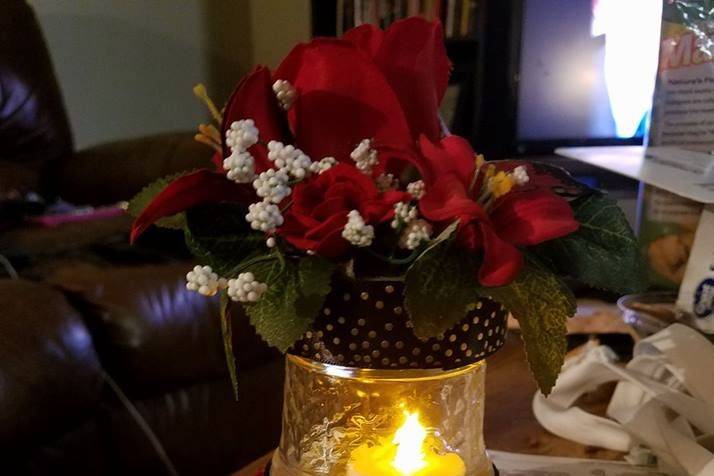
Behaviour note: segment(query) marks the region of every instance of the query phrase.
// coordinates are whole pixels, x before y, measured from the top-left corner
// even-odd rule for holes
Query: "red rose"
[[[346,253],[351,245],[342,237],[342,231],[348,220],[347,216],[350,211],[357,209],[367,224],[377,224],[393,218],[393,204],[407,198],[405,193],[396,191],[380,193],[371,178],[363,174],[353,167],[345,165],[337,165],[316,177],[296,185],[292,195],[292,205],[285,214],[285,224],[278,229],[278,233],[294,246],[302,250],[314,252],[319,255],[332,258]]]

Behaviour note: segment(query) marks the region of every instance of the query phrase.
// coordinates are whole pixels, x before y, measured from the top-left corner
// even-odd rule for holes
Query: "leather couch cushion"
[[[235,401],[228,378],[208,381],[135,402],[137,408],[162,444],[163,448],[180,475],[230,474],[276,447],[280,437],[282,405],[283,360],[279,360],[254,368],[239,371],[239,400]],[[148,445],[146,437],[131,419],[127,412],[116,406],[111,415],[109,433],[111,437],[110,445],[117,454],[117,470],[119,474],[168,474],[154,450]]]
[[[0,448],[4,451],[22,453],[27,447],[45,444],[54,440],[71,428],[92,417],[101,396],[102,380],[100,365],[89,332],[78,314],[67,302],[61,293],[45,285],[19,280],[0,279],[0,307],[3,317],[0,321]]]
[[[63,162],[55,177],[60,196],[73,203],[92,204],[108,204],[130,199],[144,187],[159,178],[180,172],[202,168],[213,167],[210,161],[212,153],[211,149],[195,141],[192,133],[171,133],[104,144],[79,152]]]
[[[11,469],[6,474],[34,476],[57,475],[92,476],[114,474],[107,469],[111,466],[109,453],[105,445],[105,440],[99,418],[84,421],[77,428],[68,428],[66,433],[53,442],[42,444],[32,449],[25,454],[18,455],[14,462],[10,459],[4,460],[4,464],[9,464]]]
[[[0,192],[14,189],[23,192],[42,189],[48,193],[54,192],[49,183],[40,184],[43,170],[72,153],[72,139],[61,96],[47,49],[38,23],[32,10],[24,0],[3,0],[0,18]]]
[[[185,274],[193,265],[189,263],[127,267],[100,268],[89,266],[62,269],[48,279],[57,285],[77,294],[72,303],[82,311],[94,336],[97,349],[103,364],[108,371],[130,395],[134,397],[167,391],[206,378],[227,378],[225,357],[221,338],[217,297],[209,298],[185,290]],[[278,358],[278,354],[270,349],[257,336],[245,317],[238,313],[234,318],[234,344],[238,366],[245,370]]]

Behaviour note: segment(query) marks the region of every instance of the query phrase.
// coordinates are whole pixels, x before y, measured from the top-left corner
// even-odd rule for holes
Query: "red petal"
[[[457,235],[457,243],[463,248],[471,252],[474,252],[482,249],[483,245],[483,241],[480,230],[476,222],[471,222],[464,224],[459,224]]]
[[[381,174],[391,173],[398,178],[406,168],[411,164],[421,170],[424,160],[420,155],[413,150],[407,149],[399,149],[387,146],[375,146],[378,151],[379,163],[375,168],[373,172],[373,177],[377,177]]]
[[[394,204],[400,201],[408,201],[412,198],[408,193],[397,191],[387,191],[378,198],[364,202],[360,207],[360,213],[364,218],[367,223],[380,223],[391,219],[394,215]]]
[[[355,167],[344,164],[338,164],[318,176],[317,181],[325,180],[335,184],[342,182],[349,184],[359,189],[361,195],[360,199],[366,199],[376,197],[378,193],[376,186],[372,178],[358,171]]]
[[[352,43],[366,53],[370,58],[374,58],[376,56],[383,41],[384,33],[379,27],[371,24],[363,24],[363,25],[353,28],[348,31],[343,35],[342,39]]]
[[[247,203],[255,199],[254,190],[249,186],[237,184],[229,180],[222,174],[204,170],[201,170],[182,176],[172,182],[150,202],[138,217],[133,221],[130,237],[132,243],[153,223],[161,218],[173,215],[198,205],[228,201],[243,202]]]
[[[460,179],[452,174],[441,177],[435,184],[427,188],[426,195],[420,200],[419,205],[422,214],[428,219],[434,221],[439,221],[452,220],[458,218],[463,224],[475,219],[488,220],[486,213],[478,204],[467,196],[466,189]]]
[[[217,171],[221,172],[224,170],[223,167],[223,153],[219,151],[217,151],[212,155],[211,160],[215,167]]]
[[[475,169],[475,153],[466,139],[456,135],[447,136],[437,144],[422,135],[419,139],[419,148],[423,157],[416,165],[427,185],[427,189],[438,178],[446,174],[452,174],[460,178],[463,184],[468,187]]]
[[[327,198],[315,207],[311,213],[312,216],[317,220],[323,220],[335,214],[343,212],[348,206],[344,197],[334,197],[332,198]]]
[[[489,224],[480,221],[479,226],[482,235],[484,254],[483,261],[478,273],[478,278],[480,283],[485,286],[502,286],[508,284],[516,278],[523,264],[523,257],[520,251],[516,247],[500,238],[494,231]]]
[[[320,240],[336,229],[341,231],[348,220],[347,212],[343,212],[331,216],[316,227],[308,230],[304,237],[308,239]]]
[[[285,112],[280,108],[272,88],[272,81],[270,72],[265,66],[257,66],[247,75],[243,78],[229,99],[225,109],[221,131],[223,135],[224,148],[223,154],[226,158],[230,153],[225,144],[225,132],[233,122],[243,119],[252,119],[259,130],[261,143],[267,144],[271,139],[289,143],[290,134],[287,125]],[[249,149],[256,162],[256,170],[260,172],[269,168],[271,164],[267,157],[267,148],[261,144],[257,144]]]
[[[381,200],[393,206],[395,204],[400,201],[408,201],[412,199],[412,197],[410,193],[397,190],[389,190],[382,193]]]
[[[302,225],[289,211],[285,217],[285,222],[283,226],[278,229],[278,233],[287,241],[294,246],[299,249],[307,251],[312,251],[321,256],[329,258],[334,258],[342,255],[348,251],[350,245],[341,235],[344,225],[347,221],[347,213],[342,213],[331,217],[323,223],[308,227]]]
[[[315,250],[315,254],[328,258],[336,258],[345,254],[349,250],[350,245],[342,236],[342,228],[339,229],[335,229],[322,239]]]
[[[517,245],[529,246],[570,234],[578,229],[579,225],[573,214],[571,207],[565,199],[548,190],[530,190],[521,192],[515,191],[507,194],[498,201],[491,215],[494,227],[502,238]]]
[[[317,39],[307,44],[297,45],[276,71],[275,77],[289,80],[295,87],[298,93],[294,104],[289,111],[288,118],[296,137],[297,145],[315,160],[332,155],[340,161],[350,161],[349,154],[363,138],[372,138],[378,144],[409,148],[412,142],[405,117],[397,97],[376,65],[354,45],[345,41],[333,39]]]
[[[384,73],[390,85],[397,95],[407,118],[414,140],[422,133],[432,140],[437,141],[441,136],[441,132],[438,109],[447,87],[451,65],[445,50],[443,31],[440,22],[429,22],[418,16],[395,22],[384,34],[384,38],[375,60]]]

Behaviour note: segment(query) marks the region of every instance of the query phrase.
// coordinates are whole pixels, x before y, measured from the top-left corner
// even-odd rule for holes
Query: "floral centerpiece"
[[[563,169],[523,160],[487,162],[461,137],[449,134],[440,121],[437,109],[448,85],[450,69],[440,24],[414,18],[397,22],[385,31],[365,24],[336,39],[317,39],[295,47],[273,73],[259,65],[243,79],[220,111],[199,85],[195,92],[206,101],[217,124],[200,126],[197,139],[215,148],[213,166],[163,179],[145,188],[129,205],[136,218],[131,235],[133,241],[151,224],[183,229],[188,246],[201,264],[187,273],[187,289],[209,296],[221,294],[223,305],[222,321],[229,367],[236,383],[227,310],[231,301],[239,302],[258,333],[274,348],[320,363],[367,369],[451,369],[476,363],[503,345],[508,311],[518,320],[531,368],[541,390],[548,394],[562,365],[566,347],[565,322],[575,311],[575,299],[562,277],[574,278],[594,287],[630,293],[643,284],[635,237],[613,199],[572,179]]]

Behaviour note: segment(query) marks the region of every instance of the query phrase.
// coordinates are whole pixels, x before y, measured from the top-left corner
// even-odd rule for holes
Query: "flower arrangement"
[[[635,237],[614,201],[574,180],[563,169],[524,160],[487,162],[462,138],[448,133],[439,120],[438,107],[448,83],[450,70],[440,23],[415,18],[398,21],[385,31],[370,25],[359,26],[337,39],[320,38],[295,47],[273,73],[259,65],[243,79],[220,111],[199,85],[195,90],[211,110],[217,125],[200,125],[196,139],[215,148],[214,166],[162,179],[144,189],[129,205],[136,218],[130,235],[133,241],[151,224],[182,229],[189,248],[201,264],[187,274],[187,288],[210,297],[220,292],[224,310],[222,321],[230,369],[235,373],[230,342],[230,322],[226,310],[230,301],[239,302],[260,336],[281,351],[287,351],[311,328],[338,276],[361,280],[403,282],[403,300],[414,334],[422,340],[437,336],[463,319],[475,298],[489,297],[501,304],[519,321],[530,365],[541,390],[547,393],[555,382],[565,351],[565,320],[575,312],[575,299],[562,277],[569,277],[602,289],[628,293],[644,285]]]

